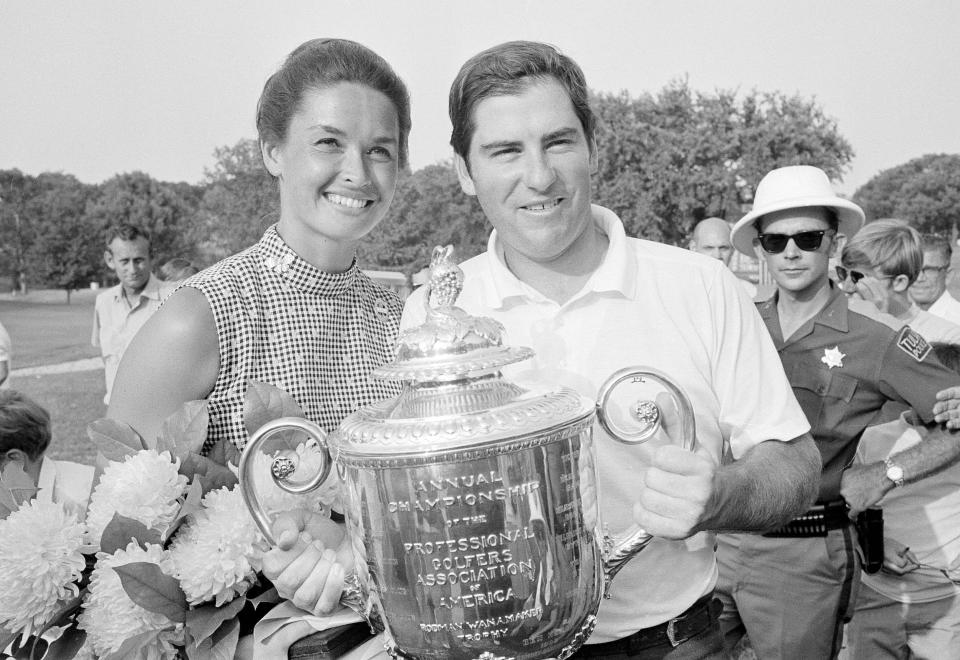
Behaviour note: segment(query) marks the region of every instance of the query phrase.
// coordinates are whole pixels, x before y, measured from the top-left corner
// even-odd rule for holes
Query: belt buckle
[[[678,639],[676,629],[675,631],[675,626],[677,622],[676,618],[668,621],[666,630],[666,634],[669,641],[672,647],[676,647],[682,643],[686,639]]]

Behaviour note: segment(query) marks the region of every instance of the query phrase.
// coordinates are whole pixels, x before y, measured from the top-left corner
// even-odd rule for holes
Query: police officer
[[[822,458],[823,472],[817,505],[784,527],[762,535],[720,534],[718,595],[725,604],[721,624],[727,644],[732,646],[745,631],[759,658],[834,658],[840,649],[842,625],[851,613],[861,571],[850,517],[880,500],[887,491],[930,474],[960,457],[960,445],[948,430],[934,429],[929,437],[935,455],[918,446],[881,462],[849,468],[862,432],[887,402],[894,401],[909,407],[926,423],[932,423],[937,392],[957,383],[957,377],[932,355],[929,344],[916,332],[862,300],[850,299],[832,283],[827,271],[840,235],[852,236],[864,222],[863,211],[853,203],[836,196],[825,173],[816,167],[790,166],[767,173],[757,188],[754,207],[733,229],[732,242],[741,253],[763,257],[777,286],[773,298],[756,304],[776,346],[797,399],[806,414]]]

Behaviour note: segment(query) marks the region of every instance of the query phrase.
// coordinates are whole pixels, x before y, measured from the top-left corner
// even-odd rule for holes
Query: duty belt
[[[842,499],[825,504],[817,504],[805,513],[797,517],[782,527],[766,532],[762,536],[771,537],[825,537],[828,531],[842,528],[851,524],[846,503]]]

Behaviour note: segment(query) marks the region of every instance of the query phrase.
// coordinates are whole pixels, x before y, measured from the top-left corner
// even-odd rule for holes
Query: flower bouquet
[[[108,419],[94,421],[87,431],[98,450],[96,474],[86,517],[57,503],[34,500],[34,484],[15,464],[8,465],[0,477],[0,657],[31,658],[83,658],[160,660],[170,658],[233,658],[240,637],[280,599],[271,584],[260,573],[264,553],[270,548],[247,510],[237,484],[238,451],[228,442],[217,443],[208,454],[201,454],[207,435],[208,413],[205,401],[191,401],[165,421],[157,439],[143,439],[128,426]],[[253,382],[245,397],[244,422],[250,433],[272,418],[303,414],[291,396],[270,385]],[[269,470],[270,456],[260,455],[254,486],[268,514],[309,505],[318,513],[330,510],[319,502],[332,502],[334,491],[310,498],[289,494],[273,484]],[[298,461],[297,474],[309,476],[321,460],[315,447],[286,437],[282,449]]]

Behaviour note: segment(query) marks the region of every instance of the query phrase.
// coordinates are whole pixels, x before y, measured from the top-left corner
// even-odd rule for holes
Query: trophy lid
[[[534,353],[530,348],[505,346],[503,342],[505,328],[495,319],[473,316],[454,305],[464,282],[464,274],[452,259],[452,246],[434,248],[425,295],[426,317],[424,323],[401,333],[397,341],[395,361],[384,365],[373,372],[375,379],[403,381],[403,390],[398,397],[362,408],[346,418],[336,432],[341,452],[369,455],[379,452],[394,455],[460,447],[543,432],[547,429],[567,426],[574,420],[585,420],[593,415],[595,404],[568,388],[532,386],[526,389],[503,378],[499,370],[504,366],[530,358]]]
[[[501,367],[533,356],[533,351],[525,347],[503,346],[504,327],[494,319],[472,316],[454,304],[462,289],[464,273],[452,259],[453,247],[436,246],[433,253],[424,299],[426,318],[423,324],[399,333],[396,349],[397,359],[374,370],[373,377],[383,380],[392,380],[422,382],[451,381],[494,371]]]

